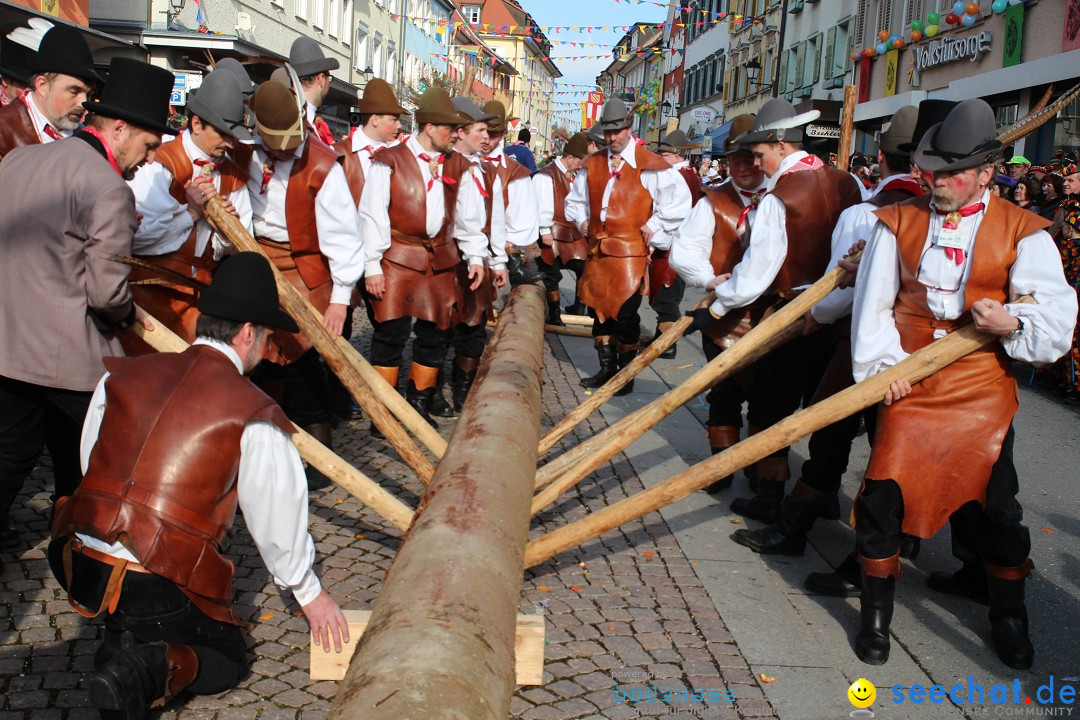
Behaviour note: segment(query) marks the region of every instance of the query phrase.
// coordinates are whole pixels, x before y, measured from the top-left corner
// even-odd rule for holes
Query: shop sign
[[[837,125],[825,125],[811,124],[806,127],[806,136],[814,138],[822,138],[839,139],[841,127]]]
[[[975,62],[991,49],[992,34],[988,31],[982,31],[977,34],[970,34],[959,37],[950,36],[933,40],[924,46],[919,46],[912,49],[914,69],[912,87],[919,87],[921,71],[961,60]]]
[[[718,116],[717,110],[709,106],[696,106],[690,110],[690,115],[694,121],[706,126],[710,125],[715,122]]]

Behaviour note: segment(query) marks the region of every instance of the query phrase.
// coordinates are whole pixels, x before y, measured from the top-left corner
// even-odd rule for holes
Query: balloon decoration
[[[934,12],[930,12],[927,16],[927,26],[933,25],[935,26],[939,24],[940,18],[938,13]]]
[[[871,47],[867,47],[867,48],[863,50],[863,56],[867,58],[872,58],[875,56],[876,52],[875,48]]]
[[[914,30],[910,36],[911,42],[919,42],[923,37],[923,33],[918,30]]]
[[[992,5],[993,12],[999,14],[1005,12],[1008,6],[1008,0],[995,0]]]
[[[880,55],[884,55],[888,49],[887,43],[883,42],[877,45],[875,49],[876,53]]]
[[[952,13],[958,16],[965,14],[966,7],[966,3],[961,0],[956,0],[952,7]]]
[[[960,17],[955,13],[951,12],[946,15],[945,20],[946,24],[950,25],[954,25],[960,23]]]
[[[980,5],[976,2],[969,2],[965,9],[967,14],[978,17],[980,13]]]
[[[878,37],[881,42],[886,42],[890,39],[890,35],[887,30],[883,30],[878,33]]]
[[[918,32],[923,30],[923,24],[920,20],[916,19],[911,22],[911,31]]]
[[[971,15],[965,14],[962,19],[962,24],[966,27],[970,27],[974,25],[978,18],[978,15]]]
[[[943,16],[937,12],[928,12],[925,20],[916,18],[911,21],[908,36],[893,34],[887,30],[881,30],[877,35],[878,42],[860,51],[852,53],[852,59],[858,61],[864,58],[871,58],[905,46],[938,36],[941,31],[941,25],[971,27],[980,19],[982,12],[979,2],[963,0],[955,0]],[[993,13],[1002,13],[1010,6],[1022,3],[1027,0],[993,0],[991,9]]]
[[[939,34],[939,25],[933,24],[926,27],[925,36],[928,38],[932,38]]]

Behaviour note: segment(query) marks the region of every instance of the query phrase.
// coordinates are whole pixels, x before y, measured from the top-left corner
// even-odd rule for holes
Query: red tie
[[[44,128],[44,132],[47,136],[53,140],[60,140],[64,138],[63,134],[55,128],[50,124],[46,124]]]
[[[500,165],[501,156],[488,157],[486,156],[481,156],[482,160],[494,165]]]
[[[750,212],[758,207],[760,197],[760,193],[756,191],[746,191],[739,188],[738,193],[752,201],[743,207],[736,228],[741,228],[743,224],[746,220]]]
[[[210,160],[206,159],[194,159],[193,162],[194,166],[201,168],[207,165],[212,165],[215,170],[219,169],[223,163],[223,160],[217,161]]]
[[[426,154],[422,153],[418,157],[429,164],[429,168],[431,175],[427,185],[427,190],[430,191],[437,180],[448,185],[453,185],[457,182],[450,178],[446,178],[442,176],[439,170],[445,159],[445,155],[441,154],[435,159]]]
[[[961,218],[970,216],[982,211],[985,206],[982,202],[979,202],[956,211],[945,212],[937,210],[938,215],[947,215],[943,225],[943,229],[955,230],[958,228]],[[955,262],[956,266],[963,264],[965,256],[963,250],[958,248],[944,248],[947,257]]]

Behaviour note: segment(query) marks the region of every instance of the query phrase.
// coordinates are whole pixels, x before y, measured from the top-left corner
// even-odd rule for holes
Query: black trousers
[[[414,325],[413,318],[403,317],[381,323],[376,322],[369,308],[369,317],[374,328],[371,345],[371,354],[370,361],[372,365],[384,367],[398,367],[402,364],[405,347],[411,334],[415,332],[412,348],[412,362],[429,367],[442,367],[451,336],[451,329],[439,330],[433,322],[417,319]]]
[[[456,356],[478,359],[482,356],[488,341],[488,336],[486,324],[471,326],[460,323],[453,329],[452,345],[455,351]]]
[[[973,554],[979,561],[1002,567],[1017,567],[1029,557],[1031,546],[1029,529],[1022,524],[1023,510],[1016,497],[1019,487],[1013,456],[1014,429],[1010,426],[1003,443],[1000,456],[991,469],[987,487],[985,507],[974,501],[964,505],[950,517],[955,541],[957,528],[965,554]],[[904,502],[899,486],[891,479],[878,480],[867,478],[862,492],[855,502],[856,544],[859,554],[871,559],[885,559],[899,552],[901,528],[904,515]]]
[[[25,481],[37,463],[44,448],[48,447],[53,464],[54,486],[53,500],[71,495],[78,486],[82,476],[79,457],[81,431],[93,392],[68,390],[32,384],[0,376],[0,521],[6,520],[11,508]]]
[[[283,366],[268,362],[261,363],[252,375],[253,382],[278,401],[288,418],[298,426],[303,427],[330,421],[334,398],[329,380],[329,372],[317,351],[312,347],[295,362]]]
[[[639,312],[643,297],[636,290],[620,308],[616,317],[610,318],[603,322],[595,318],[595,310],[589,310],[594,318],[592,337],[607,336],[613,336],[617,342],[626,345],[638,345],[641,340],[640,316]]]
[[[658,323],[671,322],[676,322],[682,317],[681,306],[686,287],[685,280],[677,276],[671,286],[661,288],[651,301],[651,305],[656,314]]]
[[[742,407],[749,399],[755,368],[751,366],[734,376],[723,379],[711,388],[705,398],[709,406],[709,414],[707,425],[713,427],[732,426],[738,428],[742,428]],[[702,347],[707,363],[716,358],[723,350],[710,337],[702,336]]]
[[[553,264],[547,264],[540,256],[537,260],[538,268],[545,274],[544,281],[545,288],[547,292],[554,292],[560,290],[561,274],[563,269],[569,270],[579,279],[584,270],[584,260],[572,260],[564,264],[562,259],[556,255]]]
[[[170,581],[157,575],[129,572],[124,579],[116,612],[104,616],[105,636],[95,655],[95,666],[100,667],[121,649],[123,633],[128,633],[136,645],[162,642],[188,645],[199,658],[199,669],[194,681],[186,690],[195,694],[207,695],[219,693],[236,686],[247,673],[245,638],[239,626],[221,622],[208,617]],[[112,568],[104,563],[73,553],[72,581],[73,595],[79,602],[90,607],[98,607]],[[49,562],[63,589],[68,590],[61,559],[61,551],[66,540],[53,540],[49,547]],[[98,592],[96,603],[93,595]]]

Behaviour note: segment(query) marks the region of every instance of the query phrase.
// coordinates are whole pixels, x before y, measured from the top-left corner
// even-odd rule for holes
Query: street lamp
[[[745,67],[750,84],[758,87],[762,89],[767,89],[772,87],[772,84],[766,83],[758,83],[757,80],[760,74],[762,67],[758,59],[755,57],[748,62]]]
[[[363,85],[361,89],[367,85],[374,76],[374,72],[370,65],[361,73],[363,81]]]

